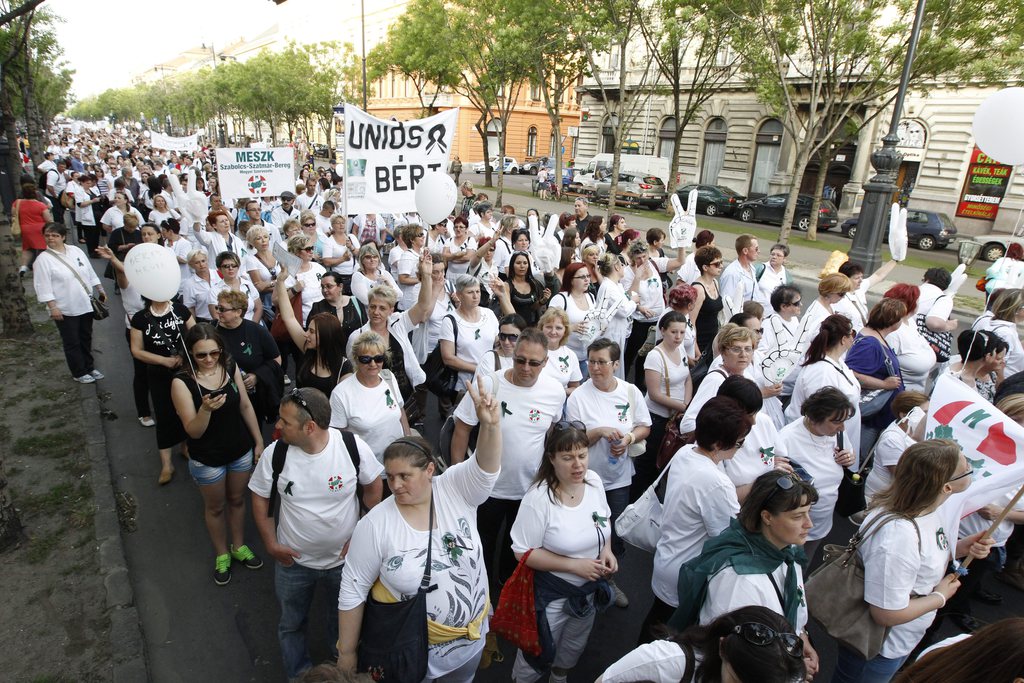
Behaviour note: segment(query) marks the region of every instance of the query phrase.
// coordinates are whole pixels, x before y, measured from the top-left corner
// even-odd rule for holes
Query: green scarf
[[[698,623],[700,610],[705,600],[710,579],[724,567],[731,566],[738,575],[771,574],[784,562],[788,567],[784,589],[784,616],[790,624],[795,626],[799,607],[803,599],[797,580],[798,564],[805,562],[805,555],[801,547],[791,545],[781,550],[772,545],[761,533],[752,533],[745,530],[734,518],[726,531],[706,542],[700,555],[683,564],[679,570],[678,587],[679,606],[669,622],[670,627],[680,631],[691,625]]]

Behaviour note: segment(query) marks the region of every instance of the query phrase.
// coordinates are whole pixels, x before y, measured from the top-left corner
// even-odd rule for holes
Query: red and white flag
[[[974,470],[972,485],[967,490],[953,495],[941,507],[944,529],[958,529],[960,519],[991,503],[999,503],[1007,492],[1016,492],[1024,482],[1024,428],[1006,416],[964,384],[944,373],[936,382],[931,398],[925,437],[952,439],[958,443]]]

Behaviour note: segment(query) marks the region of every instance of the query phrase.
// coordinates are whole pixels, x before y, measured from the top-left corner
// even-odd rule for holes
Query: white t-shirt
[[[363,305],[368,305],[368,298],[370,290],[377,286],[386,285],[392,288],[396,294],[401,294],[399,286],[390,273],[380,268],[375,275],[375,279],[368,278],[362,271],[354,271],[352,275],[351,286],[352,295],[356,297]]]
[[[928,317],[936,317],[942,320],[949,320],[952,313],[953,305],[953,297],[946,294],[935,285],[928,283],[923,283],[919,286],[920,290],[917,312]]]
[[[924,391],[928,374],[935,366],[937,362],[935,354],[928,342],[919,332],[914,317],[903,321],[895,331],[886,336],[886,340],[898,358],[900,368],[900,372],[907,390],[913,390]]]
[[[570,382],[580,382],[582,378],[580,363],[574,351],[566,345],[556,349],[548,349],[548,362],[544,369],[543,373],[559,381],[563,388],[567,387]]]
[[[633,312],[632,316],[635,320],[647,322],[654,322],[658,320],[665,309],[665,302],[661,279],[656,271],[654,274],[644,279],[637,289],[640,299],[637,309]],[[632,286],[635,276],[632,267],[625,267],[621,283],[624,290],[628,290]],[[653,315],[649,318],[645,317],[638,310],[642,306],[651,310]]]
[[[865,602],[890,611],[906,608],[912,595],[928,595],[944,576],[957,539],[955,533],[950,540],[941,525],[941,517],[937,511],[915,518],[920,538],[911,521],[899,519],[886,523],[867,537],[858,549],[864,565]],[[919,642],[935,617],[935,611],[930,611],[914,620],[892,627],[882,645],[880,655],[890,658],[897,658],[909,654]],[[884,510],[876,509],[865,518],[862,528]]]
[[[770,298],[775,289],[785,284],[789,277],[787,272],[785,266],[781,267],[779,272],[776,272],[770,264],[765,263],[761,275],[757,280],[757,287],[755,291],[754,298],[765,307],[770,310],[771,307]]]
[[[765,356],[776,350],[783,349],[805,350],[812,338],[808,338],[806,332],[800,337],[804,329],[798,316],[786,321],[780,314],[773,313],[765,318],[762,322],[763,333],[757,349]]]
[[[585,321],[595,308],[595,302],[593,296],[588,293],[584,296],[589,308],[584,309],[580,308],[573,297],[565,291],[552,296],[548,306],[565,310],[569,318],[571,331],[567,345],[576,355],[579,361],[586,359],[586,339],[574,330],[577,324]]]
[[[813,479],[813,484],[819,495],[818,501],[811,507],[810,514],[813,526],[808,535],[808,541],[818,540],[827,536],[832,527],[834,510],[838,497],[838,491],[843,475],[843,468],[835,462],[834,456],[837,445],[837,436],[817,436],[809,433],[802,418],[785,426],[779,433],[779,440],[794,461],[800,464]]]
[[[564,557],[580,559],[597,559],[606,543],[611,542],[610,511],[600,479],[594,472],[588,470],[585,476],[584,494],[579,504],[574,507],[565,506],[555,497],[554,501],[547,485],[543,483],[531,487],[523,497],[516,519],[511,528],[512,550],[517,553],[523,553],[531,549],[542,548]],[[585,579],[575,574],[555,571],[551,573],[576,586],[586,583]]]
[[[566,412],[567,419],[581,421],[590,429],[597,427],[615,427],[625,436],[637,425],[651,426],[652,422],[641,392],[633,385],[620,379],[612,391],[606,392],[597,389],[591,380],[586,381],[569,396]],[[619,457],[612,456],[610,442],[603,437],[589,447],[589,470],[600,476],[606,490],[613,490],[629,486],[635,470],[632,460],[625,452]]]
[[[789,453],[784,442],[779,436],[775,422],[761,410],[755,417],[755,421],[742,446],[731,459],[722,462],[726,474],[736,487],[750,484],[759,476],[774,469],[776,456],[788,457]]]
[[[458,244],[453,240],[445,244],[445,249],[450,255],[455,255],[473,251],[475,252],[478,247],[476,239],[470,236],[462,244]],[[454,281],[458,275],[467,273],[470,266],[471,261],[468,259],[462,262],[449,261],[446,273],[446,278],[451,281]]]
[[[478,318],[476,322],[467,321],[456,311],[442,321],[438,339],[453,342],[455,346],[455,355],[460,359],[470,363],[479,364],[487,350],[492,350],[499,331],[498,321],[495,315],[490,309],[477,306]],[[459,382],[456,389],[461,390],[465,389],[465,384],[473,378],[473,372],[459,371]],[[452,323],[453,318],[458,327],[458,338],[456,342]]]
[[[323,266],[314,262],[310,262],[308,271],[288,275],[285,287],[292,288],[297,280],[303,281],[303,289],[301,293],[302,305],[302,321],[308,319],[312,305],[324,299],[320,284],[320,280],[327,271]]]
[[[740,509],[735,487],[720,467],[707,457],[696,452],[693,445],[683,446],[671,461],[666,488],[661,532],[655,552],[651,584],[654,594],[662,601],[675,607],[679,605],[677,589],[680,565],[699,555],[706,540],[716,536],[729,527],[731,518],[736,516]]]
[[[705,625],[722,615],[747,606],[763,606],[784,616],[784,607],[769,576],[761,573],[740,575],[730,566],[726,566],[709,580],[707,594],[699,614],[699,624]],[[799,564],[795,563],[792,568],[797,574],[798,593],[800,597],[794,632],[799,633],[805,630],[808,619],[808,612],[804,595],[802,570]],[[771,574],[781,592],[785,587],[788,568],[784,562]]]
[[[111,231],[124,228],[124,218],[125,214],[121,212],[121,210],[115,206],[112,206],[105,211],[100,220],[101,224],[105,226],[110,226]],[[127,213],[134,215],[138,221],[140,227],[145,221],[140,212],[133,207],[130,206]]]
[[[991,527],[992,521],[984,519],[979,513],[975,512],[961,519],[959,530],[959,537],[962,538],[987,531]],[[1016,527],[1014,523],[1004,519],[991,535],[995,543],[995,548],[1004,546]],[[1009,504],[1017,491],[1012,490],[992,502],[1002,508]],[[1018,512],[1024,511],[1024,500],[1019,500],[1011,510]]]
[[[340,244],[333,238],[322,238],[320,242],[322,246],[322,257],[326,259],[329,258],[338,258],[343,256],[347,253],[351,253],[349,249],[346,245]],[[352,272],[354,260],[351,256],[348,260],[335,265],[330,268],[331,271],[340,274],[344,274],[342,270],[347,264],[349,276]]]
[[[802,367],[795,383],[791,401],[785,412],[786,419],[797,422],[801,417],[800,410],[805,399],[819,389],[826,387],[838,388],[850,401],[854,407],[854,414],[844,424],[845,437],[843,445],[853,453],[856,467],[859,462],[858,458],[861,428],[861,418],[859,404],[861,389],[856,377],[843,360],[838,361],[828,358],[821,361]],[[790,449],[790,453],[799,460],[798,452]]]
[[[916,442],[894,422],[884,429],[881,433],[875,447],[873,464],[872,468],[865,481],[865,495],[869,502],[876,494],[889,486],[892,481],[892,474],[886,467],[895,467],[903,453],[910,446]]]
[[[402,250],[397,262],[395,270],[395,278],[398,282],[403,275],[417,277],[419,266],[419,255],[415,252],[411,250]],[[413,285],[404,285],[399,282],[401,297],[399,301],[399,308],[402,310],[408,310],[414,306],[418,298],[421,286],[419,282]]]
[[[501,273],[507,273],[507,269],[510,261],[513,248],[510,241],[504,237],[496,238],[492,261],[494,266]]]
[[[384,500],[359,521],[353,534],[339,593],[338,610],[350,610],[366,602],[372,585],[378,578],[391,594],[401,600],[411,599],[419,589],[424,572],[425,550],[430,539],[432,568],[429,581],[438,588],[427,593],[427,613],[429,619],[448,626],[464,627],[474,620],[488,605],[488,584],[476,519],[477,507],[486,500],[498,475],[484,472],[473,458],[452,466],[444,473],[433,477],[435,528],[432,533],[413,529],[401,514],[394,497]],[[478,641],[465,638],[429,646],[428,678],[436,679],[460,667],[478,655],[484,645],[488,626],[485,618]]]
[[[297,564],[314,569],[329,569],[345,561],[341,556],[342,549],[349,540],[359,518],[359,504],[356,498],[356,471],[341,434],[331,428],[326,448],[318,453],[310,454],[295,446],[288,446],[286,459],[278,480],[280,507],[278,514],[277,541],[283,545],[299,552]],[[272,464],[275,441],[264,450],[248,484],[250,490],[264,498],[271,498]],[[365,442],[356,435],[355,439],[359,454],[358,481],[365,486],[372,483],[384,471]]]
[[[741,308],[744,301],[753,300],[756,288],[754,264],[749,265],[749,269],[743,267],[738,259],[731,262],[723,271],[719,280],[721,294],[730,298],[736,308]]]
[[[657,372],[659,376],[658,382],[663,394],[665,393],[666,359],[668,363],[668,391],[669,397],[675,400],[685,400],[686,390],[686,382],[690,375],[689,368],[683,349],[679,347],[680,363],[674,363],[667,353],[663,354],[657,346],[647,354],[644,363],[644,371],[651,370]],[[672,411],[665,406],[652,400],[649,393],[644,399],[650,413],[667,419]]]
[[[331,426],[337,428],[347,428],[364,439],[377,459],[382,463],[384,450],[393,442],[404,435],[401,420],[403,401],[398,385],[390,371],[382,370],[380,383],[375,387],[365,387],[353,374],[336,385],[330,395],[331,417]]]
[[[484,385],[501,404],[501,426],[503,441],[502,472],[494,486],[491,496],[498,499],[519,500],[525,494],[538,470],[543,454],[544,439],[550,425],[561,417],[565,398],[564,389],[558,382],[542,373],[532,387],[521,387],[513,384],[507,377],[507,370],[482,376]],[[455,410],[454,417],[471,427],[479,423],[471,396],[467,394]]]
[[[700,277],[700,272],[695,263],[695,251],[691,251],[686,257],[683,264],[677,272],[680,281],[690,284]]]
[[[1004,376],[1007,377],[1018,372],[1024,371],[1024,349],[1016,325],[1010,321],[996,320],[990,312],[986,312],[975,321],[972,329],[980,331],[990,331],[1008,344],[1009,348],[1005,355],[1005,361]]]
[[[727,373],[723,368],[710,369],[701,383],[690,402],[680,421],[680,432],[685,433],[694,431],[696,427],[696,418],[704,404],[709,400],[717,395],[718,390],[727,377]]]
[[[869,312],[866,302],[866,294],[870,285],[868,278],[864,278],[859,289],[846,294],[837,303],[833,304],[833,309],[835,313],[844,315],[850,319],[855,332],[858,334],[866,323]]]
[[[602,683],[634,683],[638,681],[646,681],[654,683],[692,683],[682,680],[686,672],[687,658],[683,649],[674,642],[666,640],[657,640],[639,646],[608,667],[601,676]],[[695,670],[702,659],[699,653],[694,653]]]

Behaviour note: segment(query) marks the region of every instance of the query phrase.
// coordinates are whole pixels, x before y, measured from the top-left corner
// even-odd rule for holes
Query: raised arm
[[[275,284],[275,295],[277,302],[278,314],[282,319],[292,341],[299,349],[305,349],[305,331],[300,323],[296,318],[287,291],[286,282],[288,274],[286,266],[279,262],[280,271]]]

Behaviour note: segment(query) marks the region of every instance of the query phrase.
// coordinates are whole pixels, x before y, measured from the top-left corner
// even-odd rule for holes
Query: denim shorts
[[[230,472],[251,472],[253,468],[253,451],[251,450],[244,455],[224,466],[215,467],[202,464],[193,459],[188,461],[190,475],[198,485],[205,486],[218,483]]]

